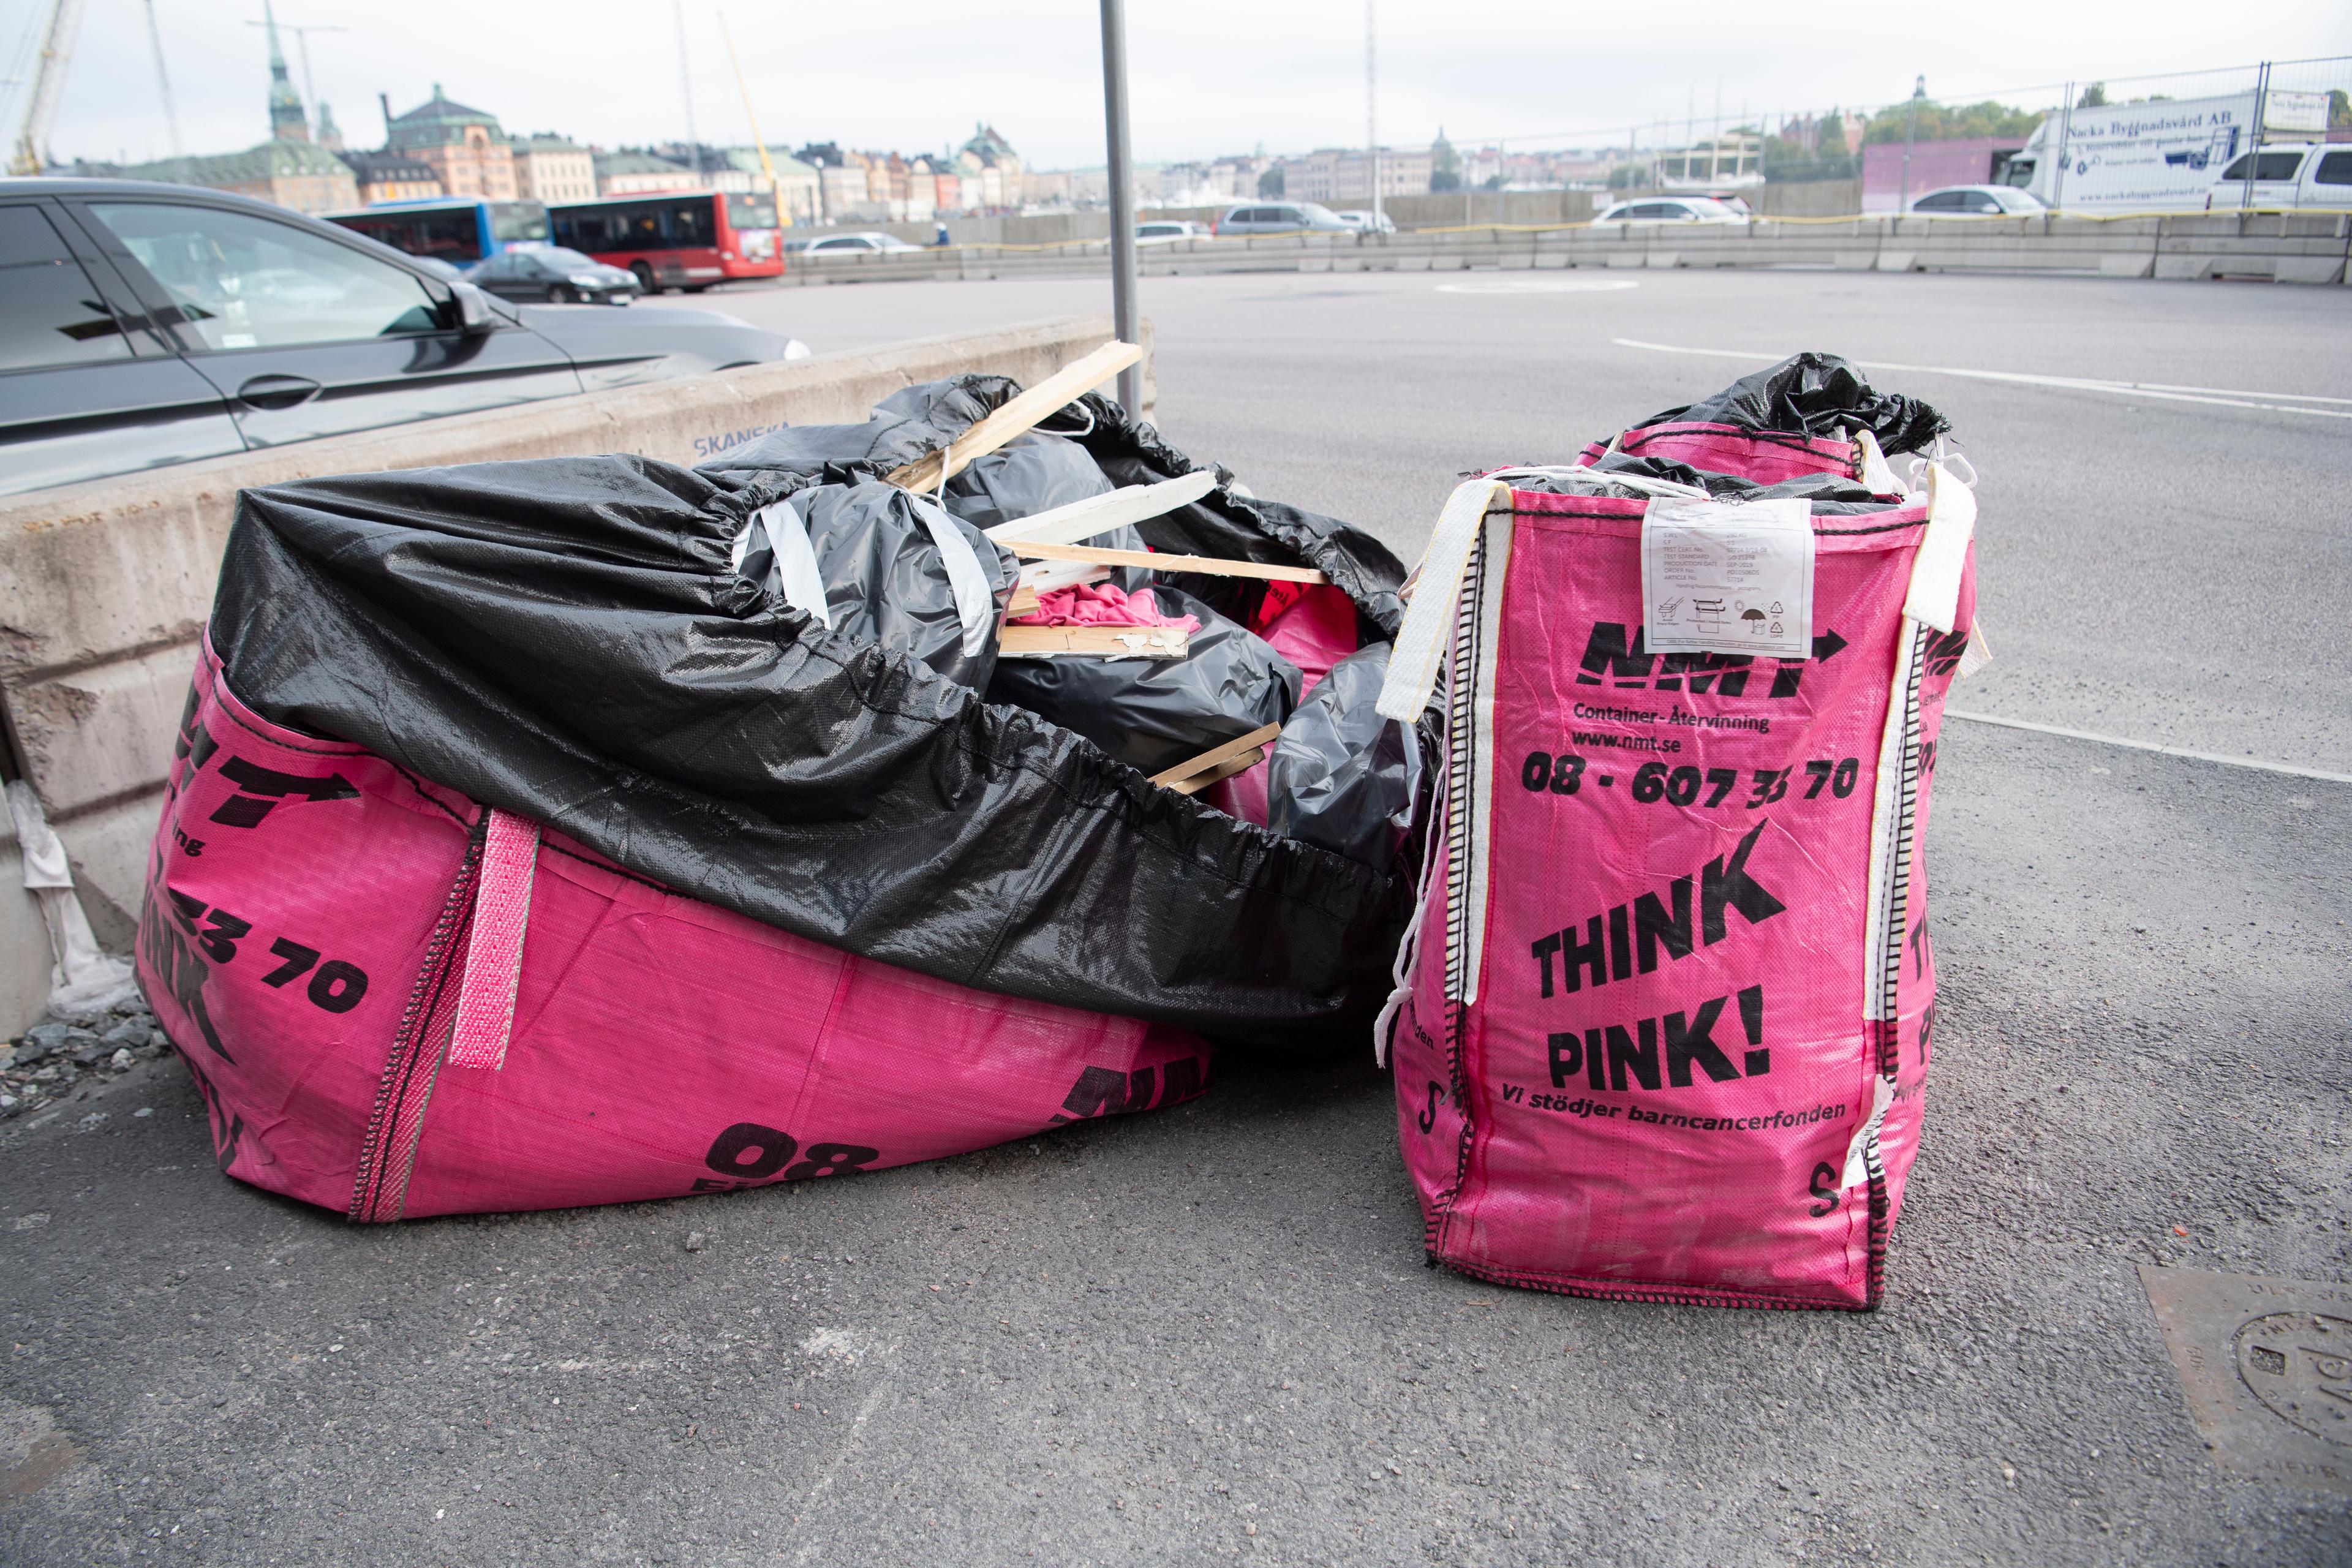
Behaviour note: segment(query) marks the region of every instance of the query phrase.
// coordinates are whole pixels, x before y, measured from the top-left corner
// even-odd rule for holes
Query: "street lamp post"
[[[1902,170],[1902,185],[1897,212],[1899,216],[1907,210],[1911,185],[1911,163],[1918,106],[1924,99],[1924,73],[1916,78],[1915,90],[1909,101],[1906,116],[1906,132]]]
[[[1139,342],[1140,331],[1137,289],[1135,232],[1136,220],[1129,132],[1123,0],[1100,0],[1110,227],[1114,330],[1120,342]],[[1118,377],[1118,400],[1130,416],[1140,419],[1142,405],[1140,366],[1129,366]]]
[[[1377,137],[1376,110],[1376,37],[1374,0],[1366,0],[1367,158],[1370,193],[1371,233],[1376,237],[1381,231],[1382,209],[1380,147]]]

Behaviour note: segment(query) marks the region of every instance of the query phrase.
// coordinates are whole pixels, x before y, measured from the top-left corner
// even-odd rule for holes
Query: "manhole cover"
[[[2352,1321],[2319,1313],[2277,1312],[2246,1322],[2235,1334],[2239,1375],[2266,1407],[2301,1429],[2341,1446],[2352,1447]]]
[[[2188,1399],[2192,1419],[2223,1469],[2271,1482],[2352,1494],[2352,1286],[2141,1266],[2142,1279]]]

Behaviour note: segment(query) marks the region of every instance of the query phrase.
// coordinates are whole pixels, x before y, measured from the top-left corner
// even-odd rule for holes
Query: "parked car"
[[[1613,204],[1593,218],[1594,225],[1617,223],[1637,225],[1671,224],[1744,225],[1750,221],[1747,214],[1712,197],[1647,198]]]
[[[0,493],[16,493],[250,449],[807,354],[794,340],[711,312],[679,308],[595,312],[509,305],[372,239],[257,200],[187,186],[113,180],[0,179]]]
[[[1303,232],[1349,233],[1348,226],[1328,207],[1309,201],[1239,205],[1230,208],[1218,219],[1215,231],[1219,237],[1285,234]]]
[[[879,253],[919,252],[924,248],[877,230],[791,239],[785,242],[783,248],[787,255],[803,254],[814,258]]]
[[[520,301],[626,305],[640,293],[640,281],[634,272],[604,264],[575,249],[548,245],[512,248],[465,269],[463,279],[501,298]]]
[[[1935,217],[2003,216],[2032,216],[2047,211],[2041,200],[2024,190],[2010,186],[1972,184],[1944,187],[1927,193],[1913,200],[1908,209],[1912,215]]]
[[[2205,198],[2208,210],[2227,210],[2250,205],[2258,209],[2310,209],[2339,212],[2352,207],[2352,148],[2316,145],[2269,144],[2234,159],[2215,179]],[[2252,179],[2251,202],[2246,187]]]
[[[1377,217],[1368,209],[1340,209],[1334,214],[1339,221],[1350,229],[1360,233],[1373,232],[1391,234],[1397,232],[1395,223],[1383,211]]]
[[[1140,246],[1162,245],[1189,240],[1212,237],[1211,230],[1205,225],[1187,220],[1151,220],[1138,223],[1136,229],[1137,243]]]

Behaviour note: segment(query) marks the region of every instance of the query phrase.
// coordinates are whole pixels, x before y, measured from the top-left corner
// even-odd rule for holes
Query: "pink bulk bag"
[[[208,642],[196,676],[154,846],[136,947],[140,980],[208,1105],[217,1161],[227,1175],[366,1221],[662,1198],[902,1164],[996,1143],[1071,1120],[1174,1104],[1202,1090],[1209,1047],[1182,1030],[972,989],[841,952],[661,888],[565,837],[425,780],[355,745],[298,733],[260,719],[228,690]]]
[[[1810,646],[1791,656],[1651,650],[1645,642],[1644,531],[1736,523],[1741,510],[1614,456],[1619,469],[1509,470],[1461,485],[1437,524],[1380,705],[1391,718],[1419,713],[1444,676],[1444,762],[1421,900],[1377,1037],[1393,1063],[1403,1160],[1423,1210],[1428,1258],[1482,1279],[1578,1295],[1727,1306],[1867,1309],[1881,1300],[1885,1248],[1917,1142],[1933,1037],[1935,971],[1919,846],[1926,826],[1945,689],[1971,646],[1973,497],[1940,465],[1927,465],[1922,493],[1791,506],[1811,582]],[[1723,493],[1753,498],[1804,445],[1759,438],[1771,461],[1746,477],[1710,475]],[[1837,473],[1885,468],[1874,444],[1840,437]]]
[[[948,446],[1020,393],[1005,377],[971,375],[900,390],[864,425],[784,427],[702,471],[618,455],[306,479],[242,493],[148,864],[137,944],[138,977],[209,1107],[218,1163],[237,1179],[365,1220],[643,1200],[858,1172],[964,1152],[1086,1118],[1168,1107],[1203,1089],[1211,1046],[1302,1049],[1360,1037],[1379,1009],[1415,887],[1411,865],[1374,866],[1267,832],[1164,786],[1038,714],[985,700],[1013,557],[950,511],[928,519],[885,476]],[[1219,482],[1142,525],[1153,548],[1315,567],[1330,580],[1338,633],[1384,643],[1401,615],[1402,564],[1361,530]],[[1085,432],[1055,449],[1092,494],[1200,471],[1116,405],[1088,394]],[[759,532],[826,510],[848,583],[797,602],[751,563]],[[1255,620],[1262,581],[1205,589],[1235,621]],[[942,537],[961,540],[975,576],[961,587]]]

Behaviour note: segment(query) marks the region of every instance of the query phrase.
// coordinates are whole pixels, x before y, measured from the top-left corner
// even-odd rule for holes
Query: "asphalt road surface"
[[[360,1229],[220,1179],[196,1099],[172,1063],[152,1064],[0,1139],[0,1562],[269,1563],[1460,1563],[2322,1564],[2352,1560],[2352,1499],[2224,1478],[2193,1428],[2136,1268],[2148,1262],[2320,1281],[2352,1279],[2345,964],[2352,805],[2352,289],[1797,273],[1228,277],[1152,281],[1161,422],[1179,447],[1230,464],[1256,491],[1368,523],[1410,557],[1463,470],[1547,459],[1759,365],[1801,346],[1842,352],[1950,413],[1979,476],[1979,606],[1999,662],[1952,696],[1955,710],[2307,770],[2265,771],[1981,723],[1948,724],[1929,839],[1942,994],[1926,1131],[1877,1314],[1761,1313],[1601,1303],[1511,1291],[1423,1268],[1387,1081],[1369,1058],[1286,1069],[1228,1056],[1203,1100],[929,1165],[672,1204]],[[707,302],[828,349],[1106,307],[1101,282],[1069,280],[730,291]]]

